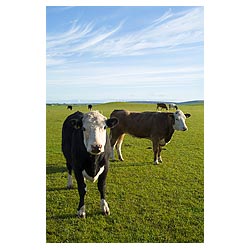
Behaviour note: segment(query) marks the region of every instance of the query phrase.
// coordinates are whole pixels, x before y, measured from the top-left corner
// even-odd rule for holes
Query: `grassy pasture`
[[[109,204],[111,215],[104,217],[100,211],[100,200],[97,185],[87,182],[87,192],[85,200],[87,215],[85,220],[76,217],[76,210],[79,200],[75,179],[73,190],[66,190],[67,175],[65,160],[61,152],[61,130],[64,119],[70,114],[78,110],[87,113],[87,105],[81,106],[74,106],[72,111],[67,110],[65,105],[47,106],[47,111],[46,174],[46,234],[47,242],[161,242],[204,242],[204,133],[204,105],[186,105],[180,106],[183,112],[188,112],[193,115],[186,120],[189,130],[185,132],[175,132],[171,141],[162,152],[163,163],[153,166],[153,155],[151,141],[144,139],[139,139],[126,135],[122,149],[125,162],[115,161],[110,163],[110,168],[107,180],[107,186],[106,199]],[[113,109],[125,109],[137,111],[155,111],[156,104],[111,103],[93,106],[108,118]]]

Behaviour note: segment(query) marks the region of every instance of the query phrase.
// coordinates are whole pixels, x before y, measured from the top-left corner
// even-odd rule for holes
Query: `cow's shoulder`
[[[140,114],[147,118],[153,118],[154,120],[161,121],[167,120],[171,119],[171,118],[173,115],[173,113],[167,112],[156,112],[150,111],[147,111],[143,112]]]
[[[153,125],[156,130],[169,130],[167,129],[172,128],[174,122],[173,113],[165,112],[154,112],[151,116],[151,118]]]
[[[72,119],[81,119],[82,118],[84,114],[82,112],[78,111],[76,111],[76,112],[70,115],[65,119],[64,124],[70,123],[68,122]]]
[[[126,116],[130,115],[131,112],[127,110],[123,109],[116,109],[112,111],[111,116],[111,117],[114,116]]]

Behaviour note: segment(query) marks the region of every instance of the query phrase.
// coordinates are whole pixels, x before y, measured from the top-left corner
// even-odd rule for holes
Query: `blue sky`
[[[204,77],[203,67],[204,41],[204,16],[203,7],[121,7],[56,7],[47,7],[46,14],[46,61],[47,65],[46,78],[47,78],[46,95],[47,102],[82,102],[86,103],[93,102],[130,101],[136,100],[173,102],[204,99],[203,93]]]

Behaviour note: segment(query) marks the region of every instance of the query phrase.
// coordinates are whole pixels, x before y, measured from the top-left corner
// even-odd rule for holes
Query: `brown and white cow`
[[[125,110],[115,110],[111,113],[110,118],[116,118],[119,120],[119,124],[115,127],[110,129],[110,138],[112,150],[111,159],[115,160],[114,159],[114,148],[116,148],[119,160],[123,161],[124,160],[122,156],[121,149],[122,144],[125,134],[129,134],[136,137],[141,138],[146,138],[151,140],[153,144],[154,160],[154,164],[159,164],[162,160],[160,153],[161,153],[162,147],[169,143],[172,136],[175,130],[181,131],[185,131],[188,129],[186,124],[184,120],[192,115],[188,114],[184,114],[181,110],[177,110],[175,113],[157,112],[133,112]]]
[[[68,188],[72,188],[72,169],[73,169],[77,183],[80,200],[77,211],[78,217],[84,217],[86,216],[84,200],[86,189],[85,179],[94,182],[98,180],[98,188],[101,198],[101,207],[103,214],[108,215],[110,212],[108,205],[105,199],[105,194],[106,178],[108,170],[111,150],[110,143],[106,130],[106,128],[115,126],[119,121],[115,118],[108,119],[97,111],[94,111],[84,114],[78,111],[67,117],[63,124],[62,133],[62,150],[65,157],[68,170]]]

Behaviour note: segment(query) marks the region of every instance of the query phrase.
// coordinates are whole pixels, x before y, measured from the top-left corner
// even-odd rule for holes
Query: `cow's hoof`
[[[82,218],[85,219],[86,217],[86,213],[82,214],[77,214],[78,218]]]
[[[101,213],[105,216],[109,216],[110,215],[110,211],[106,212]]]
[[[102,214],[105,215],[105,216],[110,215],[110,210],[108,206],[108,203],[104,200],[106,199],[101,199],[101,205],[100,203],[101,206]]]
[[[82,206],[77,212],[77,216],[80,218],[86,218],[85,206]]]
[[[67,185],[67,187],[65,188],[69,189],[73,189],[73,185]]]
[[[78,210],[77,214],[78,218],[82,218],[85,219],[86,217],[86,213],[84,212],[85,213],[80,213]]]
[[[154,160],[154,165],[159,165],[159,163],[157,159],[155,162]]]

